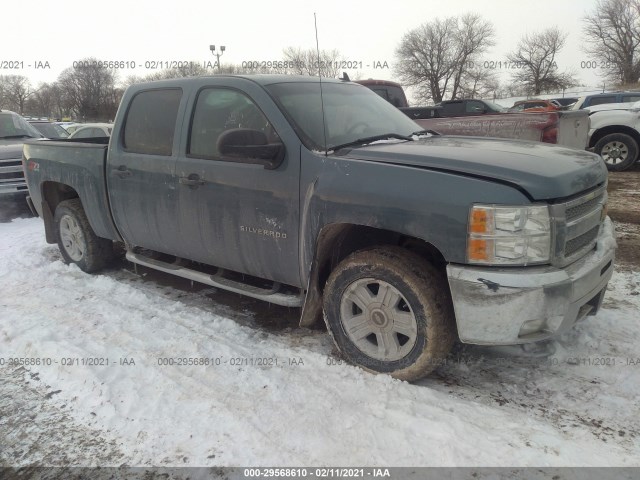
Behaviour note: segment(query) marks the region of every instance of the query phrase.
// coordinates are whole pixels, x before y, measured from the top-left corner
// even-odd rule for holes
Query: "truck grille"
[[[3,160],[0,160],[0,194],[22,191],[27,189],[27,187],[24,175],[21,159],[7,159]]]
[[[566,213],[566,218],[568,222],[583,215],[588,213],[598,206],[603,204],[603,195],[605,194],[601,194],[596,197],[583,203],[567,208]]]
[[[596,190],[571,201],[552,205],[551,210],[554,219],[555,231],[555,250],[553,264],[562,267],[579,259],[595,247],[602,221],[603,208],[607,201],[606,184]]]
[[[581,235],[566,242],[564,254],[565,254],[565,257],[570,257],[576,252],[580,250],[591,243],[597,238],[599,231],[599,225]]]

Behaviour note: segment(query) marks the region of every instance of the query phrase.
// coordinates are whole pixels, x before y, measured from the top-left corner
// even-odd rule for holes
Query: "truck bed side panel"
[[[553,126],[556,120],[556,114],[543,113],[539,114],[525,114],[511,113],[509,114],[491,114],[480,116],[452,117],[445,118],[419,119],[415,120],[422,128],[435,130],[442,134],[463,135],[541,141],[542,137],[542,131],[546,128]]]
[[[554,128],[558,128],[557,144],[574,148],[585,149],[587,145],[587,139],[589,127],[589,116],[579,111],[562,111],[556,112],[519,113],[491,114],[476,116],[421,119],[413,119],[424,129],[431,129],[443,134],[503,138],[524,140],[541,141],[545,130]]]
[[[43,188],[46,182],[55,182],[68,186],[77,192],[92,227],[97,236],[114,240],[120,240],[119,235],[112,221],[108,203],[104,177],[104,173],[107,145],[64,141],[48,141],[30,141],[25,143],[23,153],[27,182],[32,200],[39,214],[42,215]]]

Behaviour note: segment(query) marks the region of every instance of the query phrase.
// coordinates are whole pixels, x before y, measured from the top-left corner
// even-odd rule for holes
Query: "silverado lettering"
[[[270,230],[260,228],[252,227],[240,226],[240,231],[248,233],[252,233],[260,235],[270,236],[276,238],[281,238],[286,239],[288,234]]]

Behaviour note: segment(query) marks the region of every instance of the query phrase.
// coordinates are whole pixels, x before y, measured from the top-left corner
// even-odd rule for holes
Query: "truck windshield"
[[[322,119],[323,116],[319,82],[305,82],[303,83],[283,83],[273,84],[266,87],[294,127],[305,146],[312,150],[331,150],[334,146],[346,144],[360,139],[391,134],[408,136],[421,128],[399,110],[367,88],[359,85],[350,84],[322,83],[322,94],[326,131],[326,145]]]
[[[507,108],[492,102],[484,100],[484,101],[489,107],[492,111],[497,112],[505,112],[508,110]]]
[[[13,138],[41,138],[42,136],[39,132],[20,116],[13,113],[0,113],[0,139]]]

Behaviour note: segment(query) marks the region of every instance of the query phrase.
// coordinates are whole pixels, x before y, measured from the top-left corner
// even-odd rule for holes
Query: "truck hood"
[[[4,140],[0,139],[0,160],[15,159],[22,159],[22,154],[24,139],[14,139]]]
[[[604,162],[598,155],[584,151],[537,142],[509,140],[505,139],[455,136],[433,136],[422,140],[396,143],[378,143],[352,149],[344,155],[349,158],[448,171],[497,180],[511,184],[520,189],[524,189],[533,200],[549,200],[572,196],[606,181],[607,177],[607,170]]]

